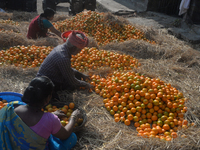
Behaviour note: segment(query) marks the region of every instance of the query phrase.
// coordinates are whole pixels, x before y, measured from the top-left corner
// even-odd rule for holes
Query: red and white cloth
[[[82,49],[88,45],[88,39],[85,34],[81,31],[73,30],[75,31],[71,31],[73,32],[69,34],[69,39],[68,39],[71,44],[81,49]],[[83,39],[77,36],[76,34],[81,34],[83,38]]]

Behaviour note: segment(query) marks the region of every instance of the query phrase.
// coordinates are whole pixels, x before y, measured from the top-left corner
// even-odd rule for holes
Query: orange
[[[5,100],[2,100],[3,103],[7,103],[7,100],[3,99]]]
[[[119,117],[120,117],[120,114],[116,113],[115,115],[114,113],[114,118]]]
[[[66,107],[64,107],[60,110],[62,111],[66,114],[68,110],[67,111]]]
[[[115,119],[115,122],[119,122],[120,120],[120,118],[119,117],[115,117],[114,121]]]
[[[174,122],[170,122],[169,124],[171,128],[174,128],[175,126]]]
[[[48,108],[47,112],[48,111],[49,112],[53,112],[53,109],[52,108]]]
[[[141,115],[141,113],[140,112],[136,112],[135,115],[136,116],[140,117]]]
[[[111,116],[112,115],[116,114],[115,113],[115,112],[112,108],[110,111]]]
[[[151,97],[150,98],[150,93],[145,93],[145,99],[150,99]]]
[[[158,120],[157,123],[158,126],[162,127],[163,126],[163,122],[160,120]]]
[[[137,112],[141,112],[142,111],[142,107],[138,106],[137,105],[136,110]]]
[[[123,117],[125,116],[125,113],[124,112],[120,112],[120,116]]]
[[[164,124],[163,127],[163,129],[168,130],[170,129],[170,126],[168,124]]]
[[[131,121],[132,119],[133,121],[133,115],[131,114],[130,113],[127,117],[127,119]]]
[[[68,118],[71,116],[71,112],[67,112],[66,115]]]
[[[131,108],[131,112],[134,113],[136,112],[136,108],[132,107],[134,108]]]
[[[152,114],[151,113],[147,113],[146,115],[148,119],[149,117],[149,120],[152,116]]]
[[[135,97],[138,101],[140,99],[140,95],[138,94],[136,94]]]
[[[140,126],[139,122],[135,122],[134,125],[136,128]]]
[[[52,106],[53,109],[56,109],[58,107],[56,106]]]
[[[183,125],[187,125],[188,123],[188,121],[187,120],[183,120],[182,123]]]
[[[131,102],[128,104],[129,108],[133,108],[135,105]]]
[[[156,126],[156,130],[157,128],[158,133],[162,133],[162,128],[160,126]]]
[[[133,118],[134,122],[138,122],[139,121],[139,117],[138,116],[134,116]]]
[[[76,106],[75,105],[72,101],[69,105],[69,108],[72,109]]]
[[[176,132],[172,132],[171,134],[172,138],[177,138],[178,136]]]
[[[124,121],[125,125],[129,126],[131,122],[129,121],[131,120],[127,119]]]
[[[144,99],[143,102],[145,105],[149,103],[150,102],[146,99]]]
[[[113,106],[113,109],[116,113],[118,111],[118,107],[117,106]]]
[[[66,121],[62,120],[60,122],[62,126],[66,126]]]
[[[152,130],[155,134],[158,134],[158,131],[156,127],[153,127]]]
[[[153,106],[153,104],[152,103],[148,103],[147,106],[148,108],[152,108]]]
[[[159,101],[155,99],[154,101],[153,99],[153,102],[154,106],[155,106],[159,105]]]
[[[125,117],[120,117],[120,121],[124,122],[125,121]]]
[[[159,118],[155,115],[154,115],[151,117],[152,121],[157,121],[158,119]]]

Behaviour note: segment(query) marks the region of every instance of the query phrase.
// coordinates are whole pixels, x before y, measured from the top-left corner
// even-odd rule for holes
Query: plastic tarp
[[[0,8],[0,12],[6,12],[4,10]]]

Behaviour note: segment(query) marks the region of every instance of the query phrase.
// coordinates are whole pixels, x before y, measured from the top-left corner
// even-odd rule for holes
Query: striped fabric
[[[61,86],[64,88],[69,87],[73,89],[73,88],[82,87],[86,85],[87,84],[85,81],[79,80],[76,78],[75,77],[75,73],[78,72],[78,71],[73,68],[71,68],[71,55],[68,49],[65,44],[59,45],[53,49],[50,53],[45,59],[41,65],[37,74],[37,76],[41,76],[43,75],[48,77],[52,80],[56,87],[57,86]],[[61,89],[64,90],[66,89]]]

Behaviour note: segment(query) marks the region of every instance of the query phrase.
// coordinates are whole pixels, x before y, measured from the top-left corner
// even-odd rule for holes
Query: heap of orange
[[[10,19],[6,20],[1,19],[0,22],[2,24],[6,24],[10,25],[19,26],[20,25],[19,22],[14,21]]]
[[[81,72],[93,69],[97,69],[101,67],[110,67],[114,70],[130,70],[135,67],[137,68],[137,67],[141,65],[136,58],[133,58],[133,57],[129,55],[121,54],[114,52],[103,50],[98,50],[98,49],[94,47],[92,48],[87,48],[87,47],[83,49],[82,48],[81,52],[76,55],[72,55],[71,62],[71,66],[77,70]]]
[[[0,29],[0,33],[14,33],[14,31],[12,29],[10,30]],[[20,32],[16,32],[15,33],[19,33]]]
[[[52,47],[40,46],[34,46],[36,45],[29,46],[25,46],[21,45],[23,46],[18,46],[10,47],[9,49],[5,50],[1,50],[0,53],[0,65],[4,64],[8,64],[18,66],[16,67],[20,66],[24,68],[29,67],[33,67],[40,66],[40,65],[46,57],[52,50]]]
[[[137,29],[133,26],[128,24],[120,24],[116,22],[118,21],[112,21],[108,19],[105,17],[105,13],[100,13],[93,11],[84,11],[75,15],[73,18],[64,20],[63,21],[59,21],[53,24],[59,31],[64,32],[70,30],[80,30],[84,32],[90,36],[95,38],[99,46],[100,45],[105,45],[111,42],[121,42],[132,39],[137,39],[144,40],[150,43],[156,43],[153,41],[149,41],[149,40],[145,38],[144,33]]]
[[[118,70],[120,71],[125,70],[130,70],[135,67],[137,68],[137,67],[141,65],[138,61],[138,59],[132,57],[132,56],[104,50],[99,50],[95,47],[91,48],[87,48],[82,49],[81,52],[76,55],[72,55],[71,62],[71,66],[81,72],[93,69],[97,69],[101,67],[110,67],[114,70]],[[47,56],[52,50],[52,47],[41,46],[37,46],[34,45],[26,47],[24,46],[10,47],[9,49],[0,51],[0,64],[8,64],[18,66],[16,67],[20,66],[24,68],[29,67],[35,67],[40,66],[40,65]]]
[[[166,83],[157,78],[152,78],[146,77],[137,73],[131,72],[119,72],[115,71],[114,73],[110,73],[106,78],[102,78],[98,75],[91,76],[92,84],[95,85],[95,92],[104,98],[103,102],[106,108],[114,117],[116,122],[123,121],[126,125],[130,125],[132,121],[135,127],[136,127],[138,132],[138,136],[149,137],[156,137],[161,139],[170,140],[177,137],[177,130],[182,128],[186,129],[189,125],[187,120],[184,119],[184,115],[187,110],[185,103],[186,99],[180,91],[173,87],[168,83]]]

